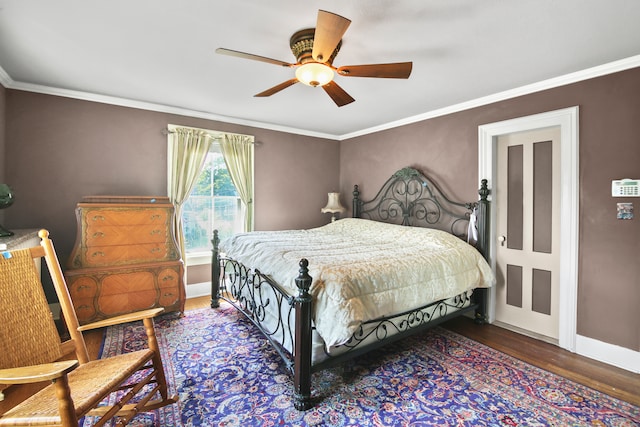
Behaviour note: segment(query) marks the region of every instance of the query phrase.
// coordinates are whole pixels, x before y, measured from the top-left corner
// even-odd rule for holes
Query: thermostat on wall
[[[612,180],[612,197],[640,197],[640,180],[630,179],[624,179],[620,180]]]

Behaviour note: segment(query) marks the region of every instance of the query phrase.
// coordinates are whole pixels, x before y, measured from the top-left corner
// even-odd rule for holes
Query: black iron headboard
[[[474,208],[483,202],[487,203],[486,199],[488,192],[485,179],[479,192],[481,197],[480,201],[464,203],[451,201],[432,180],[414,168],[406,167],[393,174],[384,184],[373,199],[366,201],[361,200],[358,186],[354,185],[353,198],[353,217],[411,226],[416,226],[440,229],[455,235],[466,240],[470,216]]]

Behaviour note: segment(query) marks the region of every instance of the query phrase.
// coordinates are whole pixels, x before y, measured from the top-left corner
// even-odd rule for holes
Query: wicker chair
[[[16,425],[78,426],[79,419],[87,415],[96,417],[96,427],[115,418],[120,425],[125,425],[138,413],[155,409],[177,402],[177,396],[169,396],[164,372],[154,329],[153,318],[163,309],[154,309],[109,319],[80,327],[48,232],[40,230],[41,246],[0,253],[0,390],[14,384],[45,383],[43,388],[0,416],[0,426]],[[89,359],[81,331],[142,319],[148,338],[148,349],[93,361]],[[45,259],[61,305],[62,313],[70,339],[62,343],[46,299],[34,261],[38,257]],[[114,398],[115,404],[105,403],[105,399],[114,392]]]

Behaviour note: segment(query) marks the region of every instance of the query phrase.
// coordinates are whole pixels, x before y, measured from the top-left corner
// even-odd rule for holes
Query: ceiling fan
[[[296,68],[295,77],[255,95],[257,97],[268,97],[294,84],[300,82],[313,87],[321,86],[325,91],[339,107],[346,105],[355,100],[333,80],[334,72],[341,76],[353,77],[397,78],[406,79],[410,76],[412,69],[412,62],[357,65],[353,65],[337,67],[333,66],[333,62],[342,44],[342,37],[351,23],[350,19],[319,9],[316,28],[305,29],[297,32],[290,38],[290,47],[296,59],[295,64],[266,57],[223,48],[216,49],[216,53],[264,62],[291,68]]]

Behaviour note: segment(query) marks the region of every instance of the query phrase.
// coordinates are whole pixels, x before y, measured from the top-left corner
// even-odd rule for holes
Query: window
[[[180,215],[180,220],[175,222],[175,235],[181,250],[181,254],[187,265],[205,264],[211,262],[211,239],[214,228],[219,231],[219,237],[223,239],[235,233],[253,230],[254,164],[254,136],[172,125],[169,123],[167,130],[168,144],[167,167],[167,193]]]
[[[244,206],[232,182],[218,143],[213,143],[206,159],[199,177],[183,207],[182,217],[186,251],[188,256],[194,256],[205,253],[210,254],[213,229],[218,229],[220,240],[228,237],[235,233],[244,231]]]

